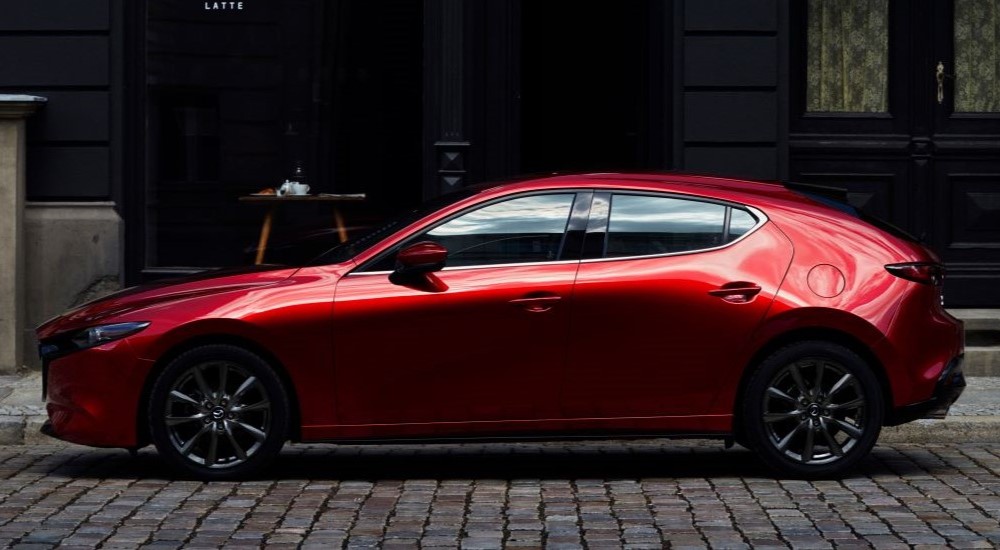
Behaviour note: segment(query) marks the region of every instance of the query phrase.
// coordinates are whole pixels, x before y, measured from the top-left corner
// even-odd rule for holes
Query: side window
[[[442,245],[449,251],[447,263],[448,267],[548,261],[558,260],[575,193],[536,195],[517,198],[489,205],[462,215],[408,240],[408,242],[433,241]]]
[[[728,235],[728,242],[735,240],[745,234],[757,224],[758,220],[745,210],[734,208],[731,211]]]
[[[726,206],[721,204],[667,197],[616,194],[612,196],[605,257],[618,257],[652,255],[690,251],[721,246],[724,238]]]

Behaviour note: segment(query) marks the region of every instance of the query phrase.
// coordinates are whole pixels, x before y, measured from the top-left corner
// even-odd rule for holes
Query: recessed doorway
[[[666,85],[669,41],[666,20],[668,4],[651,0],[644,1],[583,3],[564,0],[522,3],[521,92],[521,172],[634,170],[669,167],[669,99]]]

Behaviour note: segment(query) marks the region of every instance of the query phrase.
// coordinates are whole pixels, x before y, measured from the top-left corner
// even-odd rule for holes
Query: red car
[[[941,307],[942,267],[933,253],[895,228],[865,218],[850,207],[776,184],[665,174],[589,174],[468,188],[334,249],[304,267],[272,266],[213,272],[173,282],[124,290],[47,322],[36,331],[45,368],[49,420],[43,431],[60,439],[93,446],[137,448],[152,442],[171,464],[204,480],[245,476],[269,463],[287,440],[309,442],[568,437],[713,437],[742,443],[783,474],[814,477],[838,475],[862,459],[874,445],[882,426],[943,415],[962,391],[963,326]]]

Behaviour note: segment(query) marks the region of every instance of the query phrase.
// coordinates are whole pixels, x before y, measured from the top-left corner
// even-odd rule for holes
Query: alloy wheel
[[[835,462],[853,449],[863,437],[868,426],[866,398],[858,378],[840,364],[832,360],[816,358],[795,361],[780,369],[770,382],[763,396],[763,422],[767,439],[774,448],[788,458],[800,464],[819,465]]]
[[[188,461],[201,466],[216,469],[231,468],[242,464],[259,451],[270,433],[272,421],[272,406],[266,389],[262,381],[236,363],[225,361],[211,361],[194,365],[175,379],[165,400],[164,422],[169,440],[174,449]]]

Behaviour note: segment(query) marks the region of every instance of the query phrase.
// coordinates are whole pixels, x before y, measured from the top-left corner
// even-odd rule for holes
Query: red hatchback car
[[[934,254],[895,228],[865,219],[850,207],[775,184],[664,174],[589,174],[467,188],[328,252],[305,267],[272,266],[212,272],[173,282],[128,289],[68,312],[37,329],[46,377],[49,421],[42,431],[60,439],[93,446],[137,448],[152,442],[171,465],[205,480],[246,476],[270,462],[286,442],[578,437],[714,437],[742,443],[783,474],[817,477],[841,474],[871,451],[882,426],[944,415],[962,390],[963,326],[941,306],[942,268]]]

